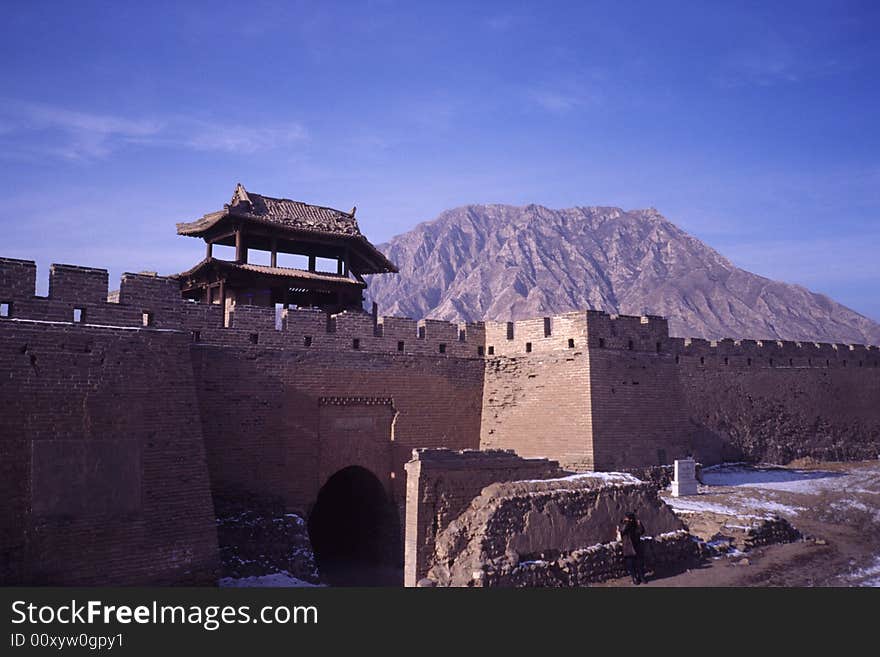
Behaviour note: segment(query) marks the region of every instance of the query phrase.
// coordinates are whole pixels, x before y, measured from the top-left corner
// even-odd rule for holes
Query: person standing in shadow
[[[644,572],[644,556],[642,542],[642,537],[645,533],[644,527],[634,512],[628,512],[617,528],[617,539],[621,541],[625,566],[634,584],[646,583]]]

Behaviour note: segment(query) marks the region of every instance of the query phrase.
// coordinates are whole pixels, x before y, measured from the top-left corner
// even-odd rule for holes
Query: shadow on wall
[[[309,516],[308,527],[318,569],[323,581],[334,586],[401,586],[403,582],[400,521],[397,507],[391,503],[379,479],[367,469],[357,466],[351,466],[340,470],[330,477],[319,492],[316,502]]]

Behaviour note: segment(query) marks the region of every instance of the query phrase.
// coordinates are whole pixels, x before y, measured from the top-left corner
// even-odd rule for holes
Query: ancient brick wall
[[[805,455],[825,460],[875,458],[880,451],[880,350],[856,345],[781,342],[679,340],[672,340],[671,350],[677,360],[689,418],[702,435],[700,458],[707,463],[742,458],[783,463]]]
[[[236,491],[281,497],[291,509],[306,514],[319,489],[337,466],[362,465],[378,477],[400,504],[404,498],[403,465],[414,447],[445,445],[457,449],[478,448],[483,368],[482,358],[458,358],[424,346],[424,353],[397,351],[397,336],[392,336],[392,351],[378,349],[370,322],[360,332],[338,324],[335,333],[327,333],[324,314],[304,313],[315,324],[257,331],[255,325],[242,326],[241,306],[237,308],[231,329],[202,330],[192,351],[213,486],[220,494]],[[409,336],[414,347],[422,345],[414,332]],[[349,314],[345,321],[362,319]]]
[[[486,324],[486,370],[480,445],[485,448],[511,448],[524,455],[553,457],[574,470],[608,470],[641,468],[667,463],[691,453],[706,463],[741,458],[787,461],[802,456],[831,459],[873,458],[880,450],[880,349],[858,345],[743,340],[710,342],[698,339],[669,338],[666,320],[655,316],[629,317],[590,311],[531,321]]]
[[[34,297],[34,263],[0,261],[0,300],[11,305],[10,315],[0,320],[0,412],[0,499],[0,583],[65,585],[211,583],[217,567],[217,539],[194,382],[189,356],[189,333],[143,327],[142,309],[107,303],[106,271],[56,266],[51,270],[49,298]],[[74,309],[79,309],[79,322],[74,322]]]
[[[216,541],[206,465],[215,496],[279,502],[305,515],[323,482],[339,469],[358,464],[373,472],[402,511],[404,496],[403,465],[414,447],[444,445],[462,449],[478,447],[483,375],[483,324],[454,324],[344,313],[331,317],[319,312],[285,310],[279,324],[274,309],[231,304],[227,320],[220,305],[183,302],[176,280],[150,275],[124,274],[119,291],[108,295],[106,270],[56,265],[50,269],[49,298],[34,297],[36,269],[32,261],[0,260],[0,298],[6,355],[14,365],[2,391],[4,434],[3,529],[4,581],[42,580],[47,582],[160,583],[191,575],[204,578],[205,563],[216,559]],[[24,398],[21,377],[34,376],[36,389],[53,392]],[[161,514],[155,505],[168,498],[167,532],[152,526]],[[53,440],[60,435],[70,442],[54,445],[35,432],[42,421]],[[97,498],[118,488],[112,510],[102,508]],[[59,477],[68,462],[76,463],[77,478]],[[63,517],[67,530],[42,516]],[[114,554],[126,556],[129,565],[114,565]],[[99,576],[94,555],[106,560]],[[98,433],[82,437],[81,424]],[[138,514],[152,514],[143,521],[131,520]]]
[[[584,470],[593,469],[593,439],[589,363],[584,313],[570,313],[563,316],[507,323],[487,322],[486,327],[486,362],[480,442],[481,449],[513,449],[517,454],[528,457],[545,457],[558,460],[564,467]]]
[[[615,470],[668,464],[692,451],[694,442],[693,429],[688,419],[677,365],[668,350],[668,327],[665,319],[654,317],[609,316],[603,313],[589,313],[587,317],[594,460],[596,470]]]
[[[481,438],[482,448],[510,448],[525,456],[543,456],[559,460],[563,466],[580,471],[631,468],[669,463],[692,449],[695,432],[686,414],[677,365],[669,351],[668,327],[664,318],[612,316],[597,311],[589,311],[530,321],[486,324],[487,359]]]
[[[414,448],[515,449],[520,455],[553,458],[573,470],[649,467],[691,451],[707,464],[729,456],[781,461],[806,455],[822,458],[867,458],[880,453],[880,353],[876,347],[780,342],[682,340],[670,337],[663,318],[614,316],[592,311],[513,323],[464,324],[342,313],[338,315],[230,304],[227,321],[220,305],[183,302],[175,279],[142,274],[123,274],[119,291],[108,296],[105,270],[53,264],[48,297],[34,297],[36,268],[33,262],[0,258],[0,351],[6,376],[0,382],[1,576],[5,582],[137,583],[205,580],[217,554],[208,481],[215,496],[267,501],[306,515],[324,481],[339,469],[357,464],[374,473],[403,513],[406,481],[403,468]],[[520,475],[522,464],[500,464],[497,460],[447,476],[438,489],[418,488],[425,505],[444,488],[433,512],[417,516],[418,527],[444,526],[487,482]]]

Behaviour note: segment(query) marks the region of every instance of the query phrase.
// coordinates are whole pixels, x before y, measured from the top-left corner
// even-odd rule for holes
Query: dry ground
[[[673,499],[668,490],[662,494],[695,535],[727,552],[687,571],[675,573],[654,573],[647,586],[880,586],[880,461],[849,463],[823,463],[800,461],[786,467],[731,465],[705,470],[699,496]],[[785,518],[805,535],[804,540],[788,544],[766,546],[743,552],[746,527],[774,514]],[[613,580],[604,586],[628,586],[628,580]]]

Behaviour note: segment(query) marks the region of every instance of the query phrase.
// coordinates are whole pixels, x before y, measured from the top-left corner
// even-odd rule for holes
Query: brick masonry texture
[[[831,459],[875,458],[880,451],[880,350],[875,346],[803,342],[669,338],[666,320],[658,317],[612,316],[595,310],[532,321],[485,324],[487,354],[480,447],[511,448],[523,455],[556,459],[572,470],[631,470],[670,463],[689,454],[708,464],[725,459],[769,460],[783,463],[802,456]]]
[[[4,374],[0,383],[0,436],[2,514],[0,583],[9,584],[46,584],[65,585],[202,583],[211,579],[217,560],[217,542],[201,427],[195,388],[186,335],[11,322],[0,325],[0,360]]]
[[[409,493],[429,500],[430,491],[409,491],[404,466],[416,448],[446,447],[451,450],[510,449],[522,456],[550,458],[560,465],[540,466],[533,478],[546,478],[558,466],[574,471],[644,468],[668,463],[689,453],[708,464],[729,456],[782,461],[793,457],[862,458],[880,454],[880,352],[874,346],[670,338],[663,318],[615,316],[589,311],[513,323],[452,323],[347,313],[330,316],[309,310],[284,310],[277,322],[274,308],[232,304],[227,315],[220,306],[182,301],[176,279],[125,273],[117,293],[109,294],[106,270],[53,264],[48,297],[35,297],[36,267],[33,262],[0,258],[0,352],[4,375],[0,384],[0,522],[0,583],[115,584],[210,582],[216,573],[217,553],[214,500],[225,496],[262,500],[307,517],[320,488],[335,471],[357,464],[373,473],[406,519],[440,525],[450,522],[489,482],[507,480],[520,468],[498,462],[485,469],[485,481],[450,470],[443,479],[463,481],[459,499],[447,493],[438,512],[404,505]]]

